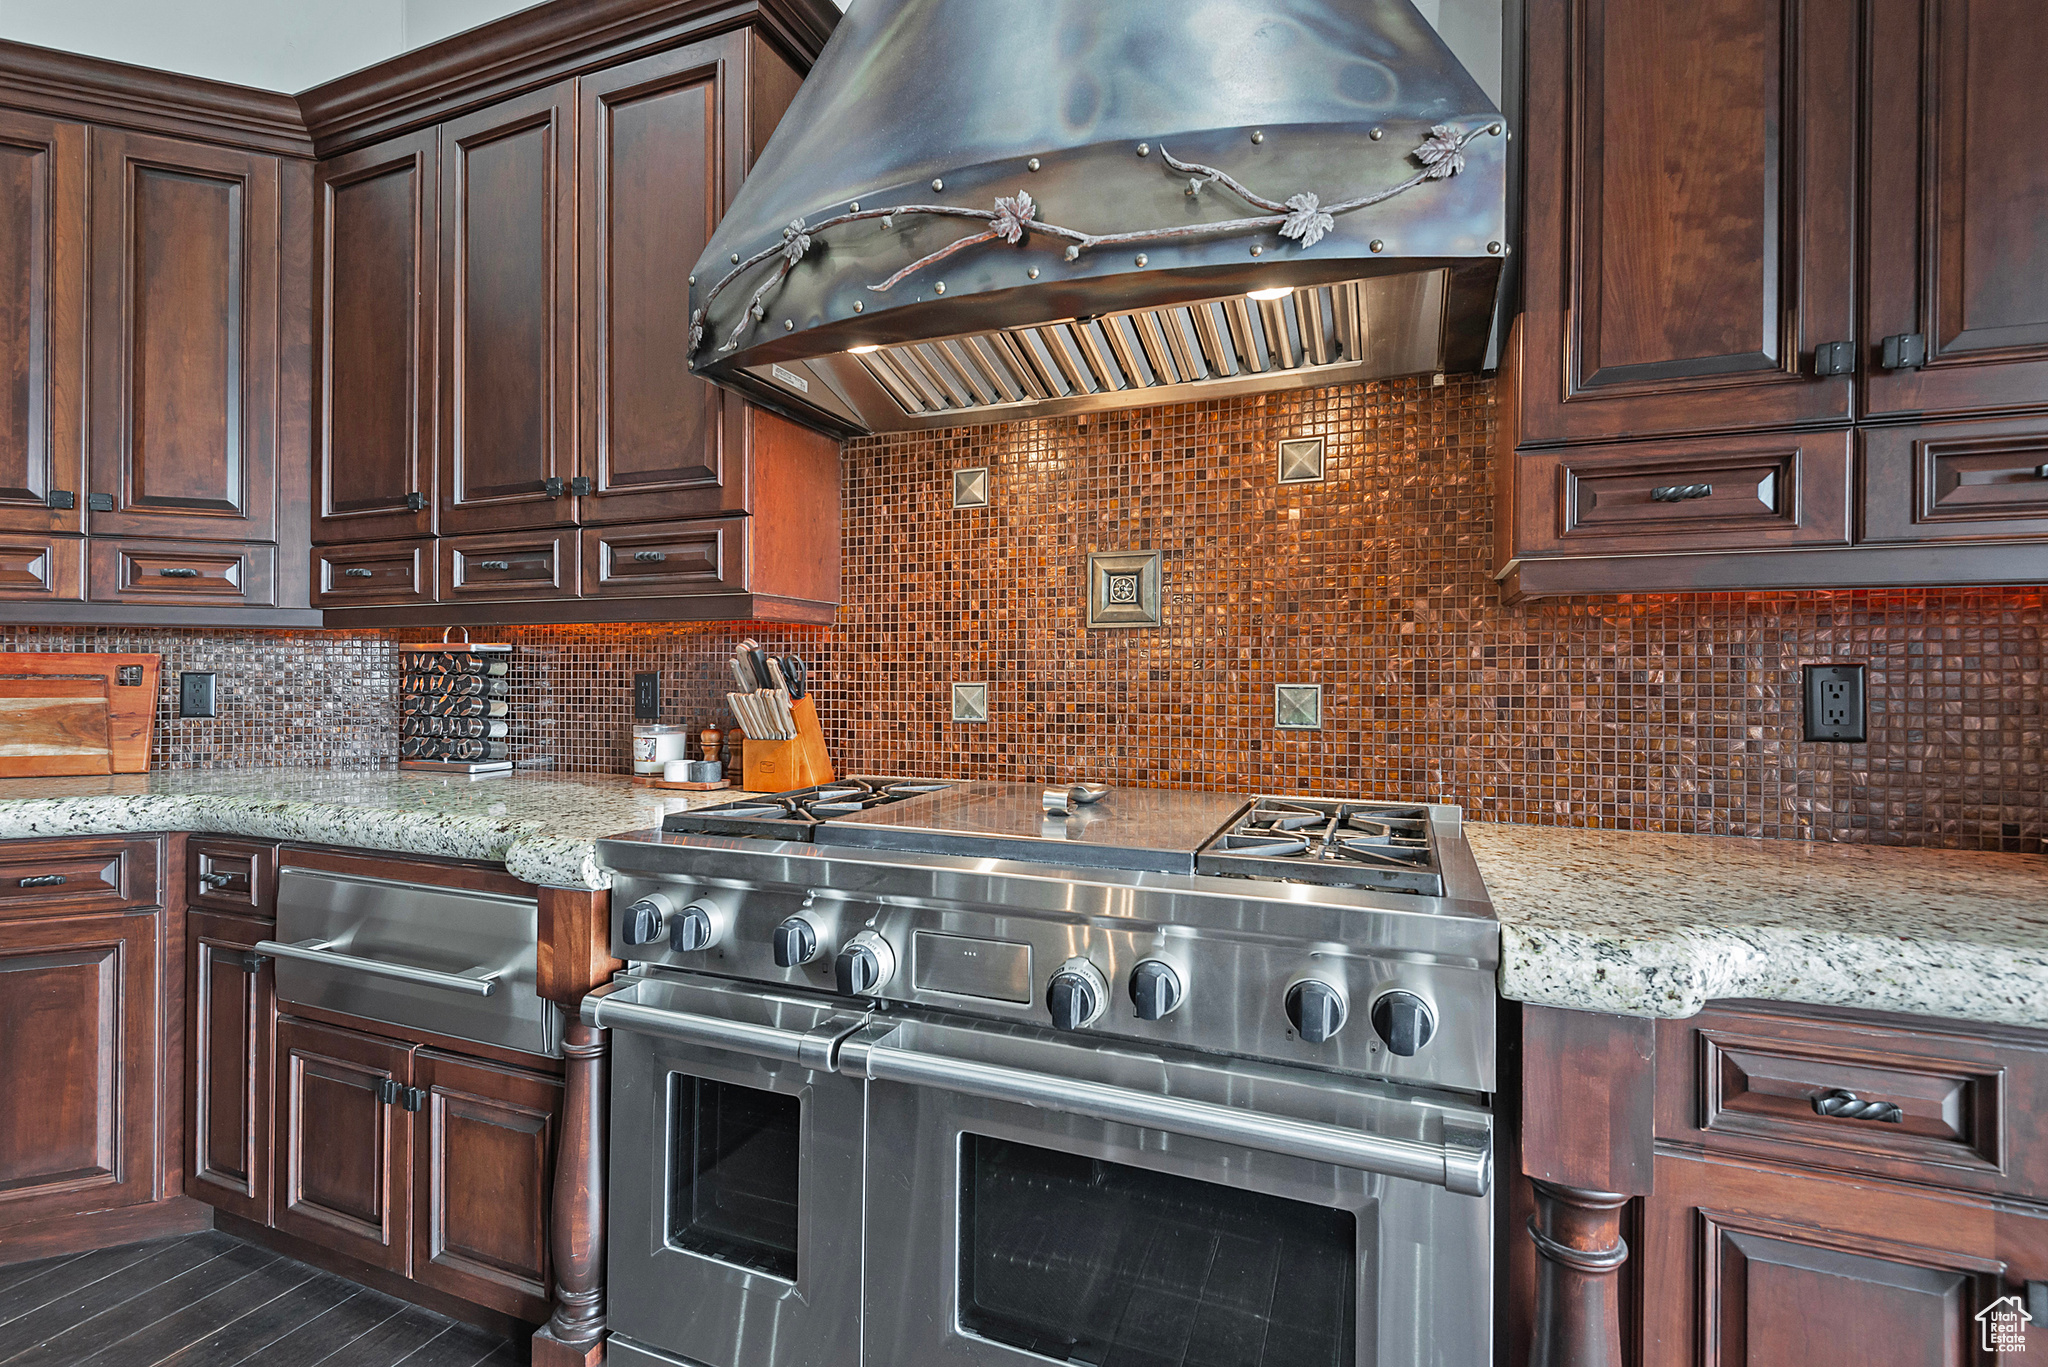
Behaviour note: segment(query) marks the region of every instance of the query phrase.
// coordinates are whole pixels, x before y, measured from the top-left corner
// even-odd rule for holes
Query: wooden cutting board
[[[10,693],[12,683],[46,679],[97,681],[106,714],[106,747],[111,753],[111,773],[142,773],[148,770],[161,673],[161,657],[155,654],[131,653],[42,652],[38,653],[0,653],[0,694]],[[0,766],[0,777],[16,774],[107,773],[106,768],[14,770]]]
[[[100,678],[0,678],[0,778],[113,773],[106,683]]]

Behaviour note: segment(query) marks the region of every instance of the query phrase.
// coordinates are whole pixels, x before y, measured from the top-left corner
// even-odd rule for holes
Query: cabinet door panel
[[[410,1115],[379,1094],[386,1082],[402,1088],[410,1076],[410,1048],[354,1032],[284,1018],[276,1028],[276,1164],[273,1205],[275,1227],[402,1274],[410,1266]]]
[[[2048,419],[2038,415],[2031,419],[1989,420],[1866,429],[1859,434],[1862,445],[1864,535],[1866,540],[1941,541],[2048,539]]]
[[[322,318],[320,335],[319,496],[314,535],[320,542],[428,535],[434,527],[435,355],[437,283],[438,131],[431,128],[323,162],[319,171]]]
[[[190,1042],[187,1195],[260,1223],[269,1224],[271,1194],[271,1073],[274,985],[271,963],[251,949],[273,929],[269,923],[196,912],[187,921],[187,1037]]]
[[[442,130],[441,258],[444,326],[442,348],[443,531],[458,532],[565,524],[574,521],[575,501],[561,484],[575,474],[575,304],[570,245],[574,240],[573,83],[566,82],[447,123]]]
[[[1872,0],[1870,106],[1868,124],[1868,342],[1874,346],[1887,335],[1920,333],[1927,361],[1919,369],[1873,369],[1864,404],[1868,414],[1962,412],[2048,404],[2048,162],[2022,133],[2038,116],[2043,69],[2048,69],[2048,28],[2037,0]]]
[[[436,545],[431,539],[323,547],[315,556],[314,603],[320,607],[341,607],[371,604],[426,604],[436,601]]]
[[[149,541],[93,537],[89,546],[89,592],[96,602],[205,604],[227,606],[269,606],[277,603],[276,566],[280,548],[272,545]]]
[[[1849,418],[1851,380],[1811,378],[1809,360],[1816,343],[1851,339],[1856,15],[1854,0],[1706,0],[1690,5],[1638,4],[1628,0],[1535,0],[1530,7],[1527,367],[1522,391],[1522,443],[1748,428]]]
[[[266,541],[275,539],[280,223],[279,168],[275,158],[101,129],[93,136],[91,456],[91,491],[111,500],[111,510],[89,512],[88,526],[96,533]]]
[[[414,1278],[419,1282],[532,1321],[549,1313],[548,1221],[563,1086],[552,1078],[422,1050],[416,1058],[415,1083],[425,1094],[416,1137]]]
[[[585,77],[579,86],[579,145],[582,149],[579,203],[582,296],[583,468],[594,487],[581,506],[583,522],[690,516],[746,507],[746,465],[741,431],[727,421],[727,404],[739,402],[689,371],[690,267],[702,251],[745,169],[746,121],[734,91],[744,88],[748,36],[734,33]]]
[[[0,1110],[0,1225],[148,1202],[156,1196],[158,920],[154,914],[0,923],[0,1042],[0,1095],[11,1099]]]
[[[79,531],[84,503],[84,447],[81,413],[84,379],[86,180],[85,127],[0,109],[0,298],[8,305],[0,311],[0,531]],[[71,495],[70,508],[51,508],[50,494],[60,490]]]

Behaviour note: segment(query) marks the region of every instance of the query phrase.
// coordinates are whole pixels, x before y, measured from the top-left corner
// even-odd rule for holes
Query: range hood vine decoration
[[[1447,178],[1464,169],[1463,147],[1483,131],[1499,136],[1504,126],[1497,122],[1467,131],[1437,124],[1411,155],[1423,169],[1391,187],[1324,207],[1314,192],[1298,192],[1282,203],[1260,195],[1217,168],[1176,160],[1162,144],[1159,155],[1170,170],[1190,176],[1186,194],[1194,198],[1206,184],[1221,184],[1245,201],[1268,211],[1264,216],[1095,235],[1035,218],[1038,206],[1027,190],[996,199],[993,210],[919,204],[883,209],[852,209],[809,227],[800,217],[783,229],[782,242],[741,261],[711,288],[692,316],[691,343],[693,354],[703,343],[705,311],[729,285],[771,259],[781,259],[777,273],[757,290],[722,351],[736,350],[742,336],[765,317],[764,300],[808,254],[816,234],[856,221],[880,219],[886,229],[899,217],[930,215],[989,221],[990,228],[957,240],[906,265],[885,280],[867,287],[871,292],[885,293],[908,277],[966,248],[998,241],[1021,248],[1032,230],[1068,241],[1064,259],[1074,262],[1084,250],[1104,246],[1129,245],[1200,236],[1229,236],[1271,228],[1306,249],[1314,247],[1334,225],[1335,217],[1382,203],[1427,181]],[[1150,145],[1141,143],[1135,151],[1140,158],[1150,156]],[[1141,254],[1134,263],[1142,270],[1150,260]],[[944,190],[942,177],[931,184],[935,191]],[[943,296],[946,287],[940,281],[935,291]]]
[[[1427,371],[1480,368],[1506,249],[1506,122],[1408,0],[1056,0],[990,6],[983,0],[862,0],[843,21],[705,247],[691,276],[691,369],[761,405],[838,436],[1173,402]],[[1286,188],[1284,200],[1250,187]]]

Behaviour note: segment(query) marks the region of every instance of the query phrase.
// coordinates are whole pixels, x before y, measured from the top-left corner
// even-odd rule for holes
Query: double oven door
[[[1491,1118],[1483,1108],[1437,1094],[1237,1061],[1160,1053],[1104,1041],[917,1012],[866,1018],[725,988],[780,1013],[772,1034],[758,1014],[739,1032],[718,995],[686,1001],[672,985],[643,982],[611,988],[585,1005],[587,1018],[615,1029],[610,1320],[632,1363],[701,1363],[708,1367],[1022,1367],[1049,1362],[1114,1367],[1375,1367],[1380,1363],[1464,1365],[1492,1360]],[[707,1208],[702,1175],[730,1162],[749,1184],[768,1170],[740,1159],[773,1150],[795,1254],[771,1265],[705,1239],[677,1214]],[[676,1099],[707,1087],[741,1124],[722,1135]],[[664,1356],[630,1357],[643,1344]]]

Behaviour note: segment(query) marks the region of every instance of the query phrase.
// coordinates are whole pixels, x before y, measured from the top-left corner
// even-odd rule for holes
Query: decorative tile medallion
[[[989,721],[988,700],[988,685],[984,683],[953,683],[952,688],[952,720],[957,723],[980,724]]]
[[[1276,728],[1287,730],[1320,730],[1322,726],[1322,689],[1320,685],[1306,684],[1276,684],[1274,694]]]
[[[953,475],[953,507],[958,508],[979,508],[988,506],[990,501],[990,489],[989,470],[985,467],[954,470]]]
[[[1088,556],[1087,625],[1090,629],[1155,627],[1161,624],[1161,553],[1157,551],[1137,552],[1096,552]]]
[[[1278,443],[1278,482],[1284,484],[1319,482],[1325,477],[1325,443],[1322,437],[1284,440]]]

